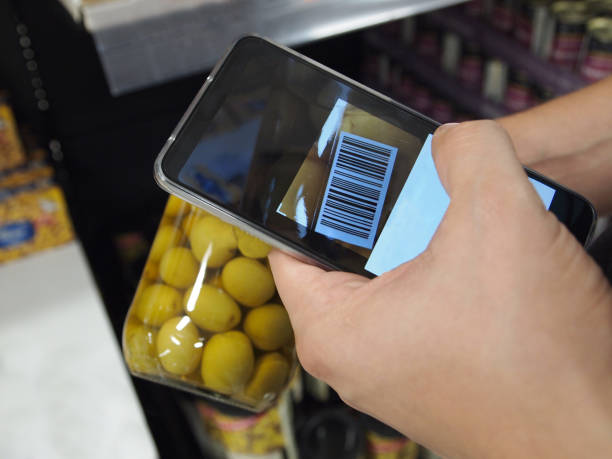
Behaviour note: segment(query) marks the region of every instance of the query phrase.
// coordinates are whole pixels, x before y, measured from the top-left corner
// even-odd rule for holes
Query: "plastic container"
[[[168,201],[124,325],[123,334],[124,357],[132,374],[156,382],[192,392],[243,408],[258,412],[270,407],[287,385],[297,365],[293,333],[285,310],[278,296],[267,260],[269,247],[258,239],[171,195]]]

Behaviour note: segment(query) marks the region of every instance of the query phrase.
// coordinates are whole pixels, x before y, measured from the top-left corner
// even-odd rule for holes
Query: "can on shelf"
[[[430,58],[433,60],[437,60],[440,55],[440,36],[439,30],[426,24],[420,22],[415,41],[416,50],[419,55]]]
[[[549,12],[550,0],[523,0],[518,8],[515,20],[514,36],[519,43],[530,50],[534,54],[538,55],[542,46],[546,25],[549,18]]]
[[[444,71],[450,75],[454,75],[456,74],[461,56],[461,39],[458,34],[451,32],[444,33],[441,60],[441,66]]]
[[[587,27],[587,31],[582,56],[580,60],[580,74],[587,80],[591,82],[597,81],[604,78],[612,73],[612,17],[599,17],[588,20]]]
[[[532,86],[526,73],[522,71],[515,71],[510,72],[508,83],[505,95],[504,105],[509,111],[514,112],[520,111],[529,108],[533,103],[533,93]]]
[[[503,103],[506,94],[506,90],[508,82],[508,66],[505,62],[498,59],[489,59],[485,65],[483,89],[483,96],[488,99],[498,103]]]
[[[416,18],[413,16],[403,19],[401,23],[400,38],[403,44],[410,45],[414,43],[415,38],[416,34],[417,26]]]
[[[585,32],[586,27],[586,23],[589,17],[586,3],[581,1],[560,1],[552,4],[551,9],[552,17],[552,21],[548,31],[547,43],[549,51],[548,56],[550,61],[562,67],[570,70],[575,68],[577,62]]]
[[[491,25],[497,29],[504,33],[510,33],[513,28],[518,7],[517,0],[495,0],[493,6],[490,18]]]
[[[476,42],[468,42],[464,44],[463,53],[459,63],[457,75],[461,85],[468,89],[476,90],[480,91],[482,84],[484,60],[479,44]]]
[[[253,411],[261,411],[270,407],[286,388],[297,365],[293,334],[287,313],[278,297],[272,275],[266,258],[270,248],[258,239],[171,195],[168,201],[123,327],[123,353],[129,368],[134,375]]]

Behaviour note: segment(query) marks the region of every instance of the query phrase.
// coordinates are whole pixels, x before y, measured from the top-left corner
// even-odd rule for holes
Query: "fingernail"
[[[436,136],[442,135],[443,134],[454,127],[458,125],[460,123],[446,123],[437,128],[434,134]]]

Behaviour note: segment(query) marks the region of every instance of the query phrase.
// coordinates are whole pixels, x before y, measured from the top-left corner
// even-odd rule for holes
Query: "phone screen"
[[[368,275],[379,275],[418,255],[426,248],[449,204],[449,199],[439,181],[431,153],[431,137],[438,124],[418,114],[357,87],[350,82],[261,39],[247,37],[238,43],[219,70],[164,158],[162,164],[164,172],[171,180],[228,210],[264,231],[319,258],[331,266]],[[558,190],[554,184],[530,177],[547,209],[554,205]]]

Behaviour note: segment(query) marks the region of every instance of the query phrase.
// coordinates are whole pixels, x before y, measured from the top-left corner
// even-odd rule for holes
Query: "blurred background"
[[[178,391],[129,376],[120,352],[120,332],[168,196],[153,183],[152,162],[212,67],[234,40],[247,33],[257,33],[286,45],[443,123],[501,116],[533,106],[589,84],[612,73],[612,1],[485,0],[155,0],[4,0],[0,7],[0,307],[5,319],[0,324],[1,458],[49,457],[301,458],[410,458],[435,456],[389,428],[348,408],[325,384],[301,372],[276,408],[260,416],[226,408]]]

